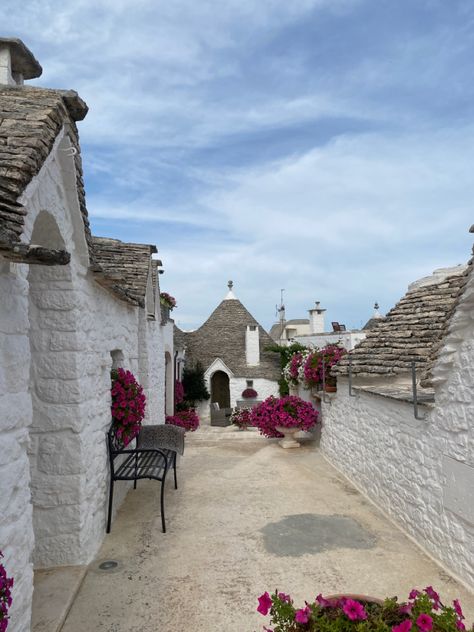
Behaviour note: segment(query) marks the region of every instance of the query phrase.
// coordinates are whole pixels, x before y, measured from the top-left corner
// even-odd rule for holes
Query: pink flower
[[[397,626],[392,627],[392,632],[410,632],[410,631],[412,627],[412,621],[408,619],[401,623]]]
[[[367,618],[367,615],[364,608],[362,604],[358,602],[351,599],[347,599],[343,605],[343,610],[350,620],[363,620]]]
[[[307,623],[311,614],[311,610],[307,605],[304,609],[300,609],[296,611],[295,616],[295,621],[299,623]]]
[[[462,610],[459,600],[456,599],[453,601],[453,605],[456,612],[458,616],[462,619],[464,619],[463,611]]]
[[[280,592],[279,594],[278,592],[278,598],[282,601],[289,603],[291,603],[291,599],[290,596],[284,593]]]
[[[436,610],[440,609],[439,608],[440,601],[439,594],[434,590],[432,586],[429,586],[424,589],[427,595],[432,599],[433,603],[433,608]]]
[[[415,600],[413,599],[415,599],[421,594],[418,590],[414,589],[412,589],[409,595],[409,599]]]
[[[460,620],[462,619],[458,619],[456,622],[456,626],[459,630],[463,631],[466,630],[464,623]]]
[[[319,606],[323,608],[330,607],[332,606],[331,601],[327,599],[324,598],[321,593],[317,595],[316,600],[318,602]]]
[[[412,613],[413,605],[414,604],[408,603],[400,606],[399,611],[402,614],[406,614],[410,615]]]
[[[259,604],[256,611],[265,616],[267,615],[272,605],[272,600],[268,592],[266,592],[258,598],[258,600]]]
[[[416,624],[421,632],[431,632],[433,626],[433,622],[432,618],[428,615],[424,613],[421,613],[416,620]]]

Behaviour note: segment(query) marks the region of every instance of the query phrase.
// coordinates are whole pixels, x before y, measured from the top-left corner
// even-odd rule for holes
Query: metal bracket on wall
[[[352,390],[352,357],[349,353],[349,367],[348,371],[349,389],[349,396],[352,397],[357,397],[358,395],[353,393]]]
[[[412,367],[412,389],[413,397],[414,415],[415,419],[420,420],[426,420],[426,415],[419,416],[418,411],[417,387],[416,380],[416,368],[415,361],[412,361],[411,365]]]

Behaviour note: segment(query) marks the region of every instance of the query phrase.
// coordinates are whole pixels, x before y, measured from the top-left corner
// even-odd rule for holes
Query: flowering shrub
[[[267,632],[347,632],[358,632],[456,632],[465,630],[464,617],[459,601],[454,599],[452,606],[442,605],[437,592],[430,586],[422,592],[412,589],[407,602],[399,604],[396,597],[386,599],[382,604],[361,601],[347,597],[337,598],[324,598],[320,593],[312,603],[305,602],[305,608],[296,608],[290,596],[277,591],[271,596],[266,592],[258,598],[257,611],[265,616],[270,613],[272,629],[264,627]]]
[[[13,586],[14,582],[13,578],[8,578],[4,567],[2,563],[0,563],[0,632],[4,632],[7,630],[9,621],[8,611],[12,604],[11,589]],[[0,550],[0,558],[4,557]]]
[[[230,421],[235,425],[240,428],[245,429],[250,426],[252,426],[251,415],[251,409],[245,408],[240,408],[242,409],[237,409],[233,411],[230,417]]]
[[[111,409],[116,435],[123,443],[125,447],[136,437],[140,430],[142,421],[145,413],[146,398],[141,387],[134,376],[131,372],[122,368],[111,371],[112,385],[111,391],[112,399],[112,404]]]
[[[195,431],[199,427],[200,423],[199,417],[194,409],[190,408],[190,409],[179,411],[173,416],[166,416],[165,420],[166,424],[171,424],[179,426],[184,428],[189,431]]]
[[[241,396],[246,399],[251,398],[255,398],[259,395],[258,394],[253,388],[247,388],[242,392]]]
[[[175,403],[178,404],[182,403],[184,400],[184,388],[182,382],[176,380],[175,385]]]
[[[299,372],[301,366],[304,358],[303,352],[300,351],[293,354],[288,362],[283,369],[283,376],[288,384],[297,385],[300,379]]]
[[[175,298],[169,294],[165,292],[161,292],[160,295],[160,304],[161,304],[167,307],[171,310],[177,306],[177,303]]]
[[[318,413],[309,402],[304,401],[298,397],[289,395],[281,398],[276,398],[271,396],[252,409],[250,417],[253,425],[259,428],[260,433],[268,437],[279,437],[283,436],[275,429],[279,426],[290,428],[296,427],[306,431],[310,429],[317,423]]]
[[[303,367],[303,375],[304,381],[309,387],[323,384],[323,368],[324,366],[325,379],[326,383],[331,383],[335,384],[335,379],[330,373],[332,367],[336,365],[346,352],[345,349],[336,345],[329,345],[319,350],[310,353],[306,356]]]

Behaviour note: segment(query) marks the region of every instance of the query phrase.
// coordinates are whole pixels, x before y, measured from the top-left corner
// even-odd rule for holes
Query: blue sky
[[[187,329],[200,325],[225,295],[227,279],[233,279],[237,295],[266,328],[271,325],[283,287],[288,318],[301,318],[317,299],[328,309],[328,318],[358,327],[370,317],[375,299],[385,313],[405,291],[408,283],[436,268],[464,263],[469,257],[473,238],[467,231],[474,220],[474,4],[467,0],[159,0],[1,0],[0,17],[4,35],[21,37],[43,65],[44,72],[37,85],[76,89],[91,108],[86,120],[79,124],[89,212],[94,234],[157,244],[166,272],[161,278],[162,288],[177,297],[176,323]]]

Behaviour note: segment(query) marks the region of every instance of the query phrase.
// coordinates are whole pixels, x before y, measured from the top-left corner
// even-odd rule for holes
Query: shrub
[[[176,405],[181,404],[184,400],[184,389],[183,385],[181,381],[176,381],[175,384],[175,403]]]
[[[196,402],[209,399],[210,395],[205,385],[204,372],[202,364],[198,362],[195,366],[185,367],[183,374],[183,379],[182,381],[185,394],[185,398],[193,407]]]

